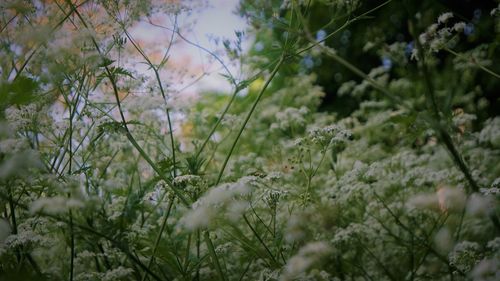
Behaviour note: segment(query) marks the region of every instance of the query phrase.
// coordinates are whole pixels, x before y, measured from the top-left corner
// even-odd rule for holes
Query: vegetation
[[[188,40],[187,29],[178,19],[195,15],[207,6],[196,1],[56,0],[8,0],[0,2],[0,280],[441,280],[500,280],[500,142],[499,91],[500,2],[478,1],[241,0],[237,12],[248,21],[249,30],[235,32],[236,40],[217,40],[224,54]],[[180,43],[197,47],[202,54],[217,63],[233,92],[227,93],[202,92],[195,102],[182,102],[172,85],[181,81],[189,85],[206,76],[188,78],[172,63],[171,50]],[[152,46],[139,40],[133,31],[141,25],[168,33],[168,41]],[[245,38],[253,40],[249,51],[242,47]]]

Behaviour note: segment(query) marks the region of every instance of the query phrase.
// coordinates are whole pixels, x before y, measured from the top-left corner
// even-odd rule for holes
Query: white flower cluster
[[[295,130],[303,128],[307,123],[306,117],[309,112],[308,108],[304,106],[299,108],[289,107],[282,111],[276,113],[276,122],[272,123],[270,127],[271,130],[283,130],[281,131]]]
[[[489,46],[484,44],[476,47],[468,51],[463,52],[462,55],[458,56],[454,58],[454,68],[458,70],[462,70],[470,68],[474,68],[478,66],[476,65],[488,66],[492,64],[492,60],[488,58],[489,56]]]
[[[473,269],[470,274],[470,277],[475,281],[495,281],[500,280],[500,258],[493,258],[489,259],[484,259],[479,262]]]
[[[44,238],[40,235],[30,230],[28,231],[22,231],[17,234],[13,234],[7,237],[7,238],[4,243],[7,249],[8,248],[14,249],[20,247],[24,247],[39,244],[44,241]]]
[[[335,232],[335,236],[331,239],[332,244],[337,245],[346,245],[350,243],[357,244],[359,240],[365,240],[367,236],[370,236],[372,232],[367,225],[362,224],[358,223],[350,223],[347,227],[339,229]]]
[[[453,188],[445,186],[438,189],[436,193],[419,194],[414,196],[408,201],[406,205],[410,210],[417,209],[440,211],[446,212],[451,211],[461,211],[465,207],[466,201],[466,196],[464,190],[460,188]]]
[[[314,128],[308,131],[308,138],[312,143],[319,144],[321,147],[326,148],[330,146],[334,148],[341,147],[348,141],[352,139],[352,133],[344,128],[340,126],[336,125],[332,125],[321,128]]]
[[[462,241],[455,246],[452,252],[448,255],[450,265],[455,267],[463,272],[469,272],[474,266],[474,265],[478,263],[481,257],[481,248],[479,244],[475,242],[466,241]]]
[[[314,263],[318,262],[327,255],[331,252],[331,248],[329,244],[325,242],[321,241],[319,242],[312,242],[307,244],[300,249],[298,253],[288,260],[285,266],[284,272],[280,280],[284,281],[287,280],[294,280],[302,274],[309,270]]]
[[[196,185],[203,179],[200,176],[196,175],[181,175],[176,177],[175,177],[173,181],[173,184],[177,186]]]
[[[35,213],[42,212],[50,214],[55,214],[62,213],[66,212],[71,209],[80,208],[84,206],[83,202],[74,198],[68,198],[60,196],[53,197],[43,197],[33,202],[30,207],[30,212]]]
[[[485,144],[489,144],[496,148],[500,148],[500,117],[494,117],[496,118],[489,119],[484,123],[484,127],[483,128],[480,132],[478,138],[480,142]]]
[[[265,191],[264,194],[263,198],[267,205],[271,207],[271,208],[275,208],[279,201],[285,197],[288,193],[287,191],[277,190],[273,189],[269,189]]]
[[[255,187],[259,186],[258,180],[259,178],[252,176],[241,177],[237,182],[231,183],[225,183],[211,189],[202,197],[195,202],[190,210],[181,218],[180,223],[189,230],[195,230],[201,228],[208,227],[212,221],[216,218],[217,214],[224,213],[228,218],[233,219],[238,217],[247,209],[246,201],[244,197],[250,194]]]
[[[106,281],[110,281],[129,280],[134,270],[130,268],[126,268],[120,265],[119,267],[111,269],[107,271],[102,273],[98,272],[82,272],[76,275],[75,279],[76,281],[99,280]]]
[[[453,14],[448,12],[440,15],[437,20],[437,23],[430,25],[427,29],[425,33],[419,35],[419,42],[423,45],[428,47],[431,52],[436,52],[451,44],[454,44],[454,40],[451,40],[454,33],[464,32],[468,26],[465,22],[459,22],[455,23],[452,27],[446,25],[453,16]],[[412,51],[412,58],[416,58],[418,50],[415,47]]]

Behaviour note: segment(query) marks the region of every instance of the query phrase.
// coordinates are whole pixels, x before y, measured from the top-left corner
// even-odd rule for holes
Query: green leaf
[[[129,77],[133,79],[135,79],[131,72],[121,67],[111,67],[110,70],[111,72],[114,76],[119,75],[124,75]]]
[[[115,60],[112,60],[108,58],[104,57],[103,56],[102,61],[99,65],[99,67],[105,67],[109,66],[115,62]]]
[[[35,93],[39,87],[38,82],[28,77],[23,76],[19,76],[18,78],[11,82],[0,84],[0,106],[18,105],[25,104],[32,102],[35,98]]]

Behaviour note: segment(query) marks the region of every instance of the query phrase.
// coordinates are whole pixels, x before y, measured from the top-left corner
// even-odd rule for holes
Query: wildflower
[[[495,255],[500,255],[500,237],[497,237],[487,243],[487,248],[491,250],[493,252],[497,254]]]
[[[462,32],[465,28],[466,24],[463,22],[459,22],[455,24],[452,28],[455,32]]]
[[[478,136],[479,141],[482,143],[490,144],[495,147],[500,147],[500,117],[496,117],[486,121],[483,128],[480,132]]]
[[[55,214],[65,212],[69,209],[78,208],[83,207],[83,203],[79,200],[72,198],[68,198],[60,196],[55,196],[57,197],[52,197],[48,198],[44,197],[37,200],[31,204],[30,209],[30,213],[35,213],[43,211],[43,212],[51,214]]]
[[[314,128],[309,131],[308,137],[312,142],[320,145],[325,148],[330,145],[334,146],[341,146],[353,138],[351,132],[339,126],[335,125],[331,125],[321,128]]]
[[[451,12],[449,12],[441,14],[438,18],[438,23],[445,23],[454,16],[453,15]]]
[[[314,67],[314,62],[313,58],[309,55],[306,56],[302,59],[302,63],[305,67],[306,69],[310,69]]]
[[[123,280],[128,277],[134,272],[132,269],[123,267],[124,266],[120,266],[116,268],[108,271],[105,273],[102,279],[104,281],[110,281]]]
[[[469,272],[479,260],[481,258],[481,254],[480,247],[478,243],[466,241],[462,241],[455,246],[452,252],[448,255],[450,265],[454,266],[460,270],[464,272]]]
[[[195,185],[197,184],[201,181],[201,177],[196,175],[180,175],[182,176],[178,176],[173,180],[173,184],[177,186]]]
[[[325,242],[312,242],[302,247],[297,254],[290,258],[285,266],[284,274],[280,280],[292,280],[302,273],[306,271],[315,263],[321,260],[325,256],[330,253],[331,249],[329,245]]]
[[[415,196],[414,196],[407,202],[406,206],[411,210],[415,209],[426,210],[435,210],[439,209],[439,203],[438,198],[434,195],[436,194],[420,194]]]
[[[390,70],[392,67],[392,60],[390,58],[386,57],[385,56],[382,60],[382,64],[384,69],[386,70]]]
[[[305,117],[309,111],[304,105],[300,109],[291,107],[289,107],[282,111],[276,113],[276,119],[277,119],[275,123],[271,124],[271,129],[279,129],[285,131],[291,129],[298,129],[302,128],[306,125],[306,121]]]
[[[469,36],[473,34],[475,30],[474,24],[471,23],[467,24],[464,28],[464,34],[467,36]]]
[[[471,280],[480,281],[493,281],[500,280],[500,260],[496,258],[490,259],[484,259],[479,262],[473,269],[470,274]]]
[[[317,31],[316,36],[316,41],[323,41],[325,38],[327,34],[325,30],[321,29]]]
[[[470,196],[467,201],[467,213],[474,216],[482,215],[486,215],[490,213],[490,212],[494,207],[495,204],[493,199],[492,196],[486,196],[479,193],[475,193],[471,195]]]
[[[191,209],[182,217],[180,223],[189,230],[195,230],[201,228],[208,227],[213,220],[215,219],[217,214],[229,210],[228,215],[227,213],[229,219],[233,220],[242,213],[246,208],[246,204],[239,204],[244,201],[241,198],[251,193],[253,187],[259,186],[257,177],[250,176],[240,178],[236,183],[225,183],[209,190],[208,193],[199,199],[193,204]]]

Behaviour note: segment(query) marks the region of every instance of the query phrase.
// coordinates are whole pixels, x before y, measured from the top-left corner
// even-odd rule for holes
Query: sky
[[[176,36],[174,40],[175,44],[171,47],[169,61],[166,66],[167,70],[162,73],[164,80],[169,82],[169,89],[183,96],[192,96],[208,90],[227,92],[231,91],[231,85],[221,74],[226,73],[220,63],[212,59],[208,53],[188,43]],[[236,40],[235,31],[244,31],[246,27],[246,21],[234,13],[239,2],[238,0],[208,0],[208,7],[200,9],[200,11],[189,15],[183,14],[177,18],[180,32],[186,39],[201,46],[206,49],[219,55],[233,74],[237,74],[238,65],[232,65],[222,51],[222,44],[216,45],[215,38]],[[171,34],[169,30],[153,26],[147,22],[141,22],[132,32],[132,36],[152,50],[153,57],[161,58],[170,41]],[[156,15],[152,18],[152,22],[171,28],[173,24],[173,19]],[[250,40],[245,40],[243,45],[244,49],[248,48]]]

